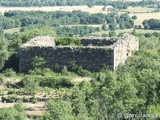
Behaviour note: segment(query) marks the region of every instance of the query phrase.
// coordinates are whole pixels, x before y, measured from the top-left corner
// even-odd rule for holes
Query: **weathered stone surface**
[[[30,69],[31,65],[31,60],[36,56],[43,57],[46,61],[45,67],[47,67],[53,69],[58,65],[59,69],[63,69],[64,66],[66,66],[68,70],[72,70],[73,66],[77,66],[92,71],[98,71],[102,69],[105,66],[113,70],[115,70],[120,63],[124,63],[129,56],[131,56],[132,52],[138,50],[139,46],[139,43],[137,38],[131,35],[126,34],[123,38],[109,38],[111,39],[105,38],[83,38],[82,37],[81,42],[84,46],[55,46],[55,43],[45,44],[44,47],[41,43],[40,44],[41,40],[37,40],[37,41],[38,42],[33,45],[29,46],[29,44],[35,39],[31,39],[31,41],[26,44],[22,45],[22,46],[19,51],[20,61],[19,66],[20,72],[26,72]],[[52,39],[48,39],[49,41]],[[45,39],[42,40],[45,41]]]
[[[49,36],[37,36],[39,37],[35,37],[31,39],[31,40],[26,43],[22,45],[22,48],[33,47],[37,46],[42,47],[55,47],[55,42],[53,38]]]

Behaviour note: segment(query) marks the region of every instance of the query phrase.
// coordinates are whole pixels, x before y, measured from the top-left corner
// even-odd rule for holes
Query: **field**
[[[55,6],[51,7],[0,7],[0,12],[3,13],[7,11],[19,10],[26,11],[66,11],[70,12],[76,10],[80,10],[86,12],[88,12],[92,14],[97,13],[102,13],[106,14],[110,12],[107,11],[104,11],[102,10],[103,6],[95,6],[91,8],[90,8],[87,6]],[[127,9],[119,11],[119,14],[126,12],[130,12],[130,16],[136,15],[137,17],[137,19],[135,21],[135,25],[142,25],[143,20],[148,19],[154,18],[156,19],[160,19],[160,12],[154,13],[156,12],[152,12],[157,9],[154,8],[140,7],[130,7]],[[8,29],[7,32],[10,32]],[[15,30],[17,29],[12,29]],[[12,33],[12,30],[11,31]]]
[[[74,10],[79,10],[91,13],[91,14],[96,13],[102,13],[107,14],[108,12],[109,11],[104,11],[102,10],[103,6],[95,6],[91,8],[90,8],[87,6],[55,6],[51,7],[0,7],[0,12],[3,13],[10,10],[14,10],[31,11],[40,11],[38,10],[45,11],[68,11],[70,12]],[[135,25],[141,25],[143,28],[142,22],[147,19],[152,19],[152,18],[156,19],[160,19],[160,12],[152,12],[157,9],[153,8],[141,7],[130,7],[127,9],[119,11],[119,14],[126,12],[127,12],[131,13],[128,15],[131,17],[135,15],[138,17],[136,18],[138,19],[134,20]],[[19,32],[20,28],[11,28],[13,29],[8,29],[4,30],[4,33],[10,33]],[[156,30],[148,30],[138,29],[137,32],[142,33],[147,33],[147,32],[151,33],[155,31]],[[131,30],[116,30],[117,34],[121,32],[132,32],[133,29],[129,29]],[[97,27],[101,27],[101,25],[97,25],[99,24],[95,25],[86,25],[88,26]],[[103,32],[93,33],[99,35],[106,33],[104,30]],[[84,25],[65,25],[70,27],[75,26],[86,26]],[[160,32],[160,31],[157,30],[156,32]]]
[[[143,7],[127,7],[129,8],[121,11],[133,13],[147,12],[152,12],[157,9],[155,8],[151,8],[145,7],[141,8]]]
[[[130,16],[136,15],[137,17],[138,18],[134,21],[135,25],[142,25],[142,22],[147,19],[152,19],[152,18],[156,19],[160,19],[160,12],[158,13],[142,13],[134,14],[130,14]]]
[[[66,11],[70,12],[75,10],[79,10],[91,13],[103,13],[107,14],[107,11],[104,11],[102,10],[103,6],[95,6],[91,8],[90,8],[87,6],[55,6],[51,7],[0,7],[0,12],[3,13],[7,11],[19,10],[24,11]]]
[[[136,29],[136,32],[139,33],[148,33],[159,32],[160,34],[160,31],[158,30],[146,30],[140,29]],[[125,29],[123,30],[116,30],[116,34],[127,32],[130,33],[134,30],[132,29]],[[97,35],[107,34],[110,32],[108,31],[103,31],[94,33],[92,34]]]

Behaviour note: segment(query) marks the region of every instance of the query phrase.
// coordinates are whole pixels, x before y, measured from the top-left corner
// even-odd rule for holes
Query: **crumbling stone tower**
[[[81,42],[82,46],[56,46],[54,39],[48,36],[42,36],[36,37],[32,39],[26,43],[22,45],[19,51],[19,55],[20,59],[19,68],[20,72],[27,72],[31,67],[31,62],[33,58],[37,56],[40,57],[44,58],[46,62],[45,67],[53,69],[55,69],[55,65],[59,67],[59,69],[63,69],[64,66],[66,66],[68,70],[72,70],[73,65],[77,65],[79,67],[92,71],[98,71],[102,69],[105,66],[115,71],[119,64],[123,64],[127,59],[129,57],[133,54],[131,53],[139,50],[139,39],[134,36],[129,34],[125,34],[123,37],[109,38],[95,37],[81,38]]]

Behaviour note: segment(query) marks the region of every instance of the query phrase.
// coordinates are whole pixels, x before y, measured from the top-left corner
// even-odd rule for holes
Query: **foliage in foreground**
[[[141,46],[140,51],[135,54],[132,58],[127,61],[125,65],[121,66],[117,71],[112,71],[106,70],[101,72],[96,75],[95,79],[90,82],[83,82],[78,86],[72,88],[72,94],[70,95],[68,94],[60,100],[63,104],[70,106],[68,110],[55,100],[49,102],[49,104],[53,104],[55,106],[62,106],[60,110],[55,111],[53,108],[48,106],[48,109],[49,119],[54,119],[56,115],[57,118],[61,116],[62,112],[61,110],[66,110],[64,113],[70,115],[65,117],[67,118],[71,116],[76,120],[82,120],[80,119],[91,120],[104,120],[106,119],[113,120],[117,119],[118,112],[124,115],[128,113],[135,114],[141,112],[144,114],[150,113],[157,114],[159,109],[160,91],[160,64],[159,60],[160,52],[160,43],[159,45],[160,39],[154,36],[146,38],[144,36],[140,36],[140,42]],[[51,112],[54,112],[54,116],[50,115]],[[72,109],[72,111],[69,110]],[[61,120],[61,118],[58,119]],[[149,119],[151,118],[146,118]]]
[[[24,110],[24,108],[21,102],[18,103],[14,105],[14,107],[0,109],[0,120],[26,120],[26,116]]]

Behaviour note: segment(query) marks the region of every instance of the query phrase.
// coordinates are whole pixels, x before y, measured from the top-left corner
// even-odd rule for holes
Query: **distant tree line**
[[[14,28],[19,27],[21,27],[21,33],[25,30],[30,30],[35,28],[39,28],[43,26],[50,26],[54,28],[58,35],[66,36],[81,35],[79,36],[88,35],[89,33],[101,31],[100,30],[100,28],[89,27],[85,26],[86,25],[91,24],[89,25],[97,24],[101,24],[102,26],[102,30],[107,30],[126,29],[133,28],[134,24],[133,20],[132,20],[127,13],[119,15],[118,13],[114,12],[111,13],[106,15],[106,14],[99,13],[95,14],[90,14],[86,12],[79,11],[67,12],[61,11],[53,12],[33,11],[29,12],[23,11],[10,11],[4,13],[4,16],[0,16],[1,24],[0,22],[0,27],[4,29]],[[68,26],[70,25],[82,25],[84,26],[78,26],[74,27]]]
[[[158,19],[151,19],[147,20],[144,20],[142,24],[143,24],[144,28],[145,29],[149,29],[160,30],[160,20]]]
[[[80,5],[89,5],[87,6],[91,7],[95,5],[111,5],[116,8],[119,9],[125,9],[129,6],[138,6],[155,5],[157,2],[158,4],[158,1],[152,0],[145,0],[138,2],[131,2],[115,1],[113,2],[109,0],[1,0],[0,2],[0,6],[5,6],[10,7],[8,6],[19,7],[24,7],[37,6],[41,7],[42,6],[64,6],[69,5],[67,6]]]
[[[71,36],[69,37],[76,36],[87,36],[94,32],[99,32],[100,30],[100,28],[98,27],[81,26],[76,26],[68,27],[66,26],[62,27],[58,26],[60,27],[56,27],[52,29],[56,32],[57,35],[62,36]],[[26,30],[32,30],[36,28],[40,28],[44,25],[30,25],[26,27],[23,27],[19,30],[22,32],[24,32]]]
[[[32,24],[36,24],[40,23],[44,25],[56,26],[60,25],[81,24],[102,24],[106,21],[105,20],[106,15],[101,13],[94,14],[90,14],[86,12],[79,11],[67,12],[62,11],[52,12],[34,11],[29,12],[25,11],[9,11],[4,13],[4,18],[2,15],[1,18],[2,20],[0,21],[4,21],[1,23],[5,25],[1,26],[4,28],[13,28],[11,27],[13,26],[18,27],[28,26],[28,25]],[[7,27],[5,23],[7,23],[8,26]],[[12,25],[12,26],[10,26],[11,23]]]

